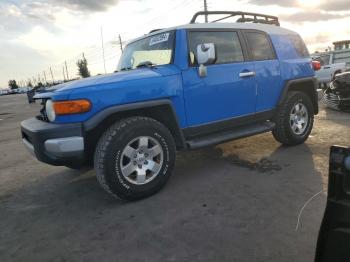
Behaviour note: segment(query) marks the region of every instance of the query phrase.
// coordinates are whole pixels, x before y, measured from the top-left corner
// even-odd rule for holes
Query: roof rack
[[[280,26],[279,20],[278,17],[274,16],[267,15],[255,13],[242,12],[228,11],[200,11],[195,14],[191,20],[190,24],[196,23],[196,21],[199,16],[220,15],[226,15],[225,17],[214,20],[209,23],[213,23],[221,21],[232,17],[239,16],[241,17],[235,22],[244,23],[251,22],[255,23],[268,24],[273,25]]]

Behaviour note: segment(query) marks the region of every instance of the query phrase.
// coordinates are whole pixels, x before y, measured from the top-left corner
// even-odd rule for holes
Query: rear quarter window
[[[309,51],[308,50],[304,42],[300,36],[298,35],[288,35],[289,40],[291,41],[293,45],[296,50],[298,55],[302,58],[305,58],[310,57]]]
[[[245,35],[250,52],[253,60],[261,61],[262,60],[269,60],[276,59],[276,56],[274,50],[270,41],[267,35],[263,33],[259,32],[245,32]]]

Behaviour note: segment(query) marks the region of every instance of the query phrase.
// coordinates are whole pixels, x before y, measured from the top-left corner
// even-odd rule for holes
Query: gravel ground
[[[306,144],[290,148],[283,147],[274,140],[270,133],[227,143],[207,149],[179,153],[173,175],[166,187],[155,196],[136,202],[128,203],[114,200],[98,186],[93,170],[74,171],[64,167],[51,167],[32,158],[21,143],[19,122],[36,114],[40,105],[28,105],[24,95],[0,96],[0,261],[154,261],[240,261],[271,261],[282,262],[313,261],[316,240],[325,205],[325,193],[314,199],[304,210],[298,230],[296,224],[300,209],[309,198],[327,186],[329,146],[333,144],[350,145],[350,115],[322,108],[320,114],[316,117],[314,130]]]

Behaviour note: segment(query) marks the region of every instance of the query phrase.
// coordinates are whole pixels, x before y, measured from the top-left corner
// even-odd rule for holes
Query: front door
[[[256,93],[256,89],[254,63],[245,61],[245,57],[238,32],[234,31],[189,31],[188,35],[190,67],[183,72],[183,77],[184,93],[188,125],[191,126],[197,126],[213,122],[251,115],[255,115]],[[198,65],[195,57],[197,46],[205,43],[214,43],[216,50],[216,60],[214,64],[207,66],[207,76],[201,78],[198,73]]]

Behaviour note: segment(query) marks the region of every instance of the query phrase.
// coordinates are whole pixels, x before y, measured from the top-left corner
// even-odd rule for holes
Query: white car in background
[[[317,52],[311,55],[314,61],[320,61],[321,67],[316,73],[316,75],[319,81],[321,87],[327,87],[328,85],[333,79],[336,74],[346,71],[350,68],[350,40],[340,40],[342,41],[337,41],[333,43],[333,50],[330,48],[324,52]]]
[[[321,69],[315,72],[316,76],[317,77],[320,84],[321,88],[327,86],[332,80],[335,74],[343,72],[347,69],[346,68],[350,66],[350,63],[343,62],[339,63],[332,63],[332,54],[322,54],[319,56],[313,56],[313,60],[315,61],[319,61],[321,65]]]
[[[10,89],[7,88],[7,89],[0,88],[0,95],[5,95],[9,94],[10,90]]]

